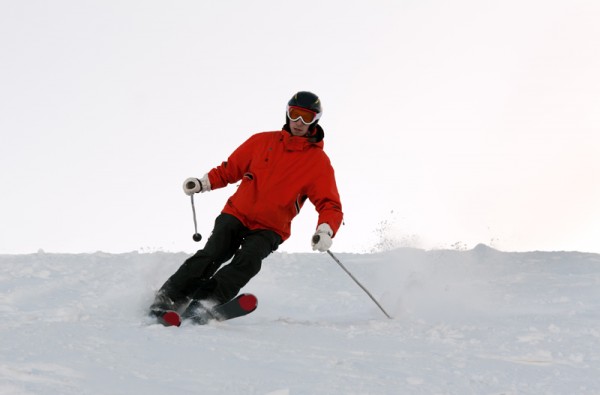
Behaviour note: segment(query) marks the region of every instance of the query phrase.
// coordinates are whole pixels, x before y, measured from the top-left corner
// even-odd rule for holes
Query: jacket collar
[[[324,137],[324,132],[322,128],[318,125],[316,127],[313,134],[311,136],[305,137],[296,136],[292,135],[289,129],[288,125],[284,125],[282,132],[282,140],[286,149],[292,151],[300,151],[305,150],[312,146],[315,146],[322,149],[324,145],[323,139]]]
[[[324,131],[322,127],[318,124],[311,130],[309,130],[310,135],[303,138],[307,138],[310,142],[315,143],[321,142],[324,138]],[[282,130],[284,130],[291,134],[291,130],[288,123],[287,123],[283,126]]]

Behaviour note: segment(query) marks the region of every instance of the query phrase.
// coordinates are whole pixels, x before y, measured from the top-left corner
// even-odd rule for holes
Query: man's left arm
[[[333,169],[330,165],[324,167],[323,171],[315,180],[312,190],[313,193],[309,194],[309,198],[314,205],[319,215],[317,227],[316,231],[311,241],[313,250],[318,250],[323,252],[329,249],[332,243],[332,239],[337,233],[342,223],[343,217],[342,206],[337,186]]]

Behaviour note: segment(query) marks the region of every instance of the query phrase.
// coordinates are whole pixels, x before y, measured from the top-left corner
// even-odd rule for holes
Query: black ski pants
[[[219,303],[223,303],[235,297],[243,286],[260,271],[263,259],[275,251],[282,242],[281,238],[277,233],[270,230],[249,230],[234,216],[227,214],[221,214],[216,218],[214,228],[203,249],[198,251],[184,262],[181,266],[167,281],[161,289],[175,302],[179,302],[189,298],[203,300],[213,300]],[[225,262],[232,258],[231,262],[218,270]]]

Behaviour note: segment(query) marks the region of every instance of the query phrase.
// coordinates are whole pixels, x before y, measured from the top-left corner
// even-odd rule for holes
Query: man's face
[[[308,133],[309,125],[304,124],[301,119],[297,119],[296,121],[289,120],[290,128],[292,135],[297,136],[304,136]]]

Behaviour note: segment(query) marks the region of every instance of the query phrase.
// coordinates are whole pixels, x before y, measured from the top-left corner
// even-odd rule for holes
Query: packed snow
[[[600,255],[575,252],[502,252],[480,244],[472,250],[424,250],[405,248],[366,254],[335,254],[394,318],[389,320],[375,304],[326,253],[274,253],[263,262],[263,270],[243,290],[258,295],[259,309],[245,317],[199,327],[185,322],[181,327],[162,327],[144,314],[154,292],[187,257],[186,253],[58,254],[0,255],[0,395],[49,394],[250,394],[273,395],[320,394],[600,394]]]

